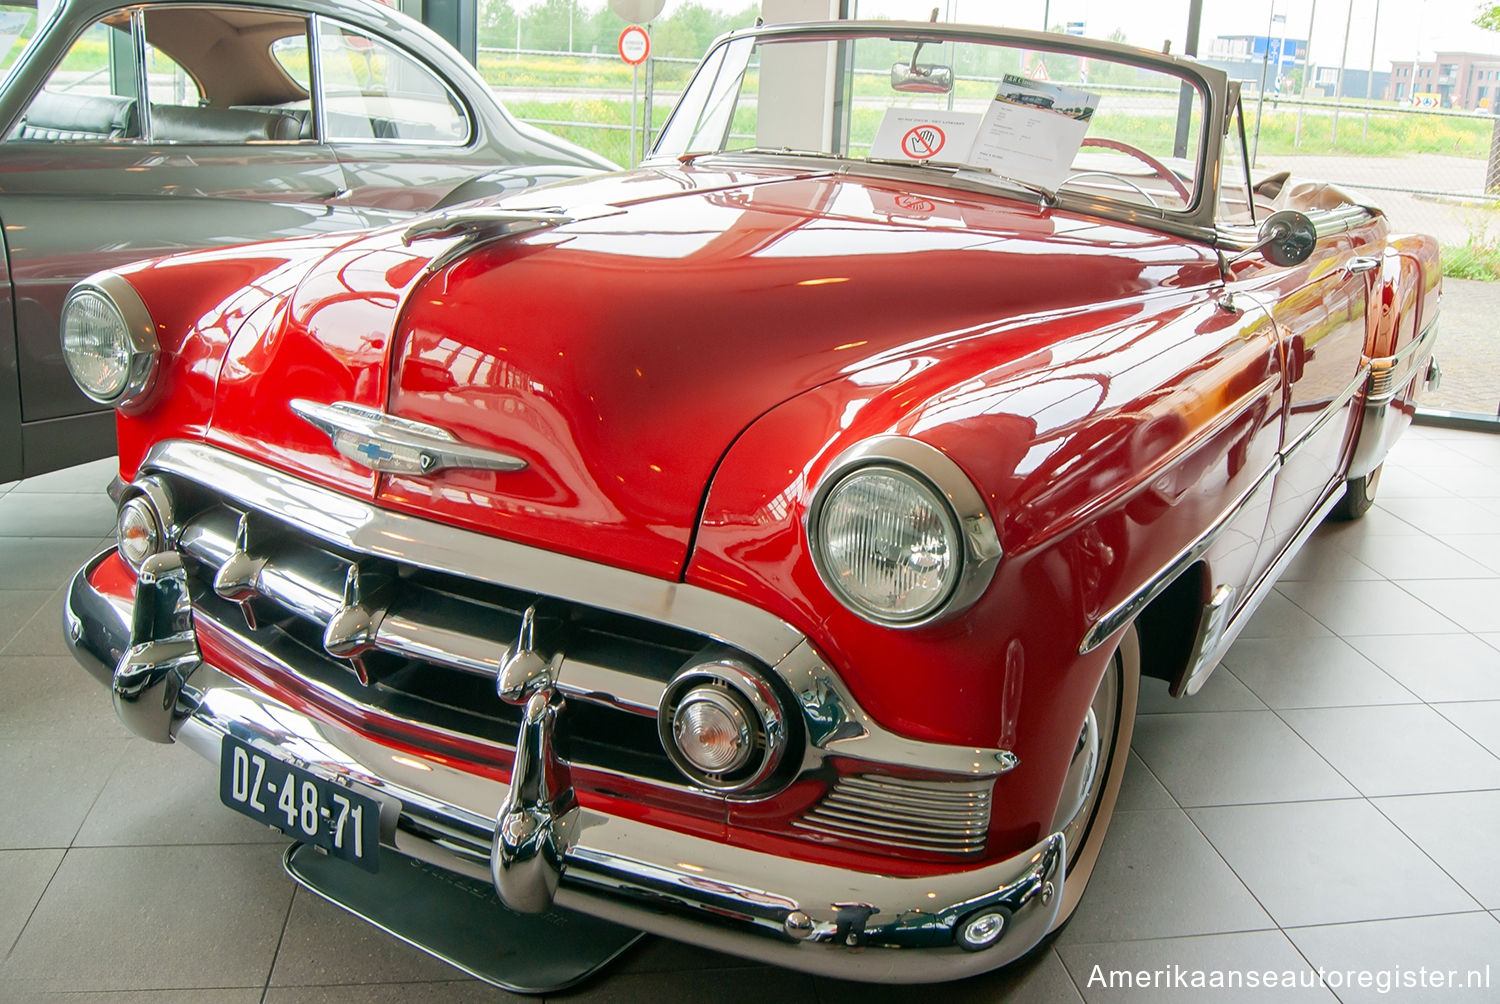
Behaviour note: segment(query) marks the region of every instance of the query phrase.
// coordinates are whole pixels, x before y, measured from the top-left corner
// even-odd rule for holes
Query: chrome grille
[[[820,802],[791,824],[796,827],[834,837],[866,841],[886,846],[946,854],[979,854],[984,848],[991,811],[992,780],[932,781],[872,775],[841,776]]]
[[[495,694],[495,675],[527,609],[545,610],[558,635],[562,659],[557,687],[571,700],[564,733],[557,738],[582,763],[682,789],[682,779],[664,755],[655,731],[655,716],[666,682],[710,640],[689,632],[614,613],[334,547],[268,515],[230,505],[196,486],[177,484],[179,497],[192,498],[178,532],[178,546],[187,561],[199,614],[329,698],[421,725],[507,747],[514,745],[517,713]],[[358,645],[333,644],[334,624],[352,611],[370,621]]]

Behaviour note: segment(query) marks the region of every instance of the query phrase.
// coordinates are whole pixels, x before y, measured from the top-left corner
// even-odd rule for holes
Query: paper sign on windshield
[[[1007,74],[1003,79],[981,123],[968,162],[970,166],[1056,191],[1063,183],[1086,134],[1090,120],[1099,103],[1099,95]]]
[[[871,159],[880,160],[935,161],[949,163],[963,163],[969,154],[979,130],[981,117],[978,113],[904,108],[891,108],[886,113],[878,129],[869,154]]]

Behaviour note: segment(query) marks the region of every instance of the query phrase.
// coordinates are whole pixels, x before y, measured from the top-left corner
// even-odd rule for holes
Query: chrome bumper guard
[[[382,847],[448,870],[494,882],[503,899],[520,909],[544,909],[549,903],[719,951],[823,975],[867,981],[918,983],[956,979],[1001,966],[1033,948],[1052,927],[1061,899],[1066,845],[1059,832],[1005,862],[933,876],[895,877],[809,863],[666,830],[578,805],[567,782],[567,765],[551,751],[551,725],[561,698],[545,683],[516,690],[527,703],[523,739],[509,784],[401,754],[346,728],[286,708],[200,660],[180,557],[170,552],[147,559],[130,608],[94,589],[88,576],[111,552],[102,553],[80,570],[70,586],[64,626],[74,656],[94,677],[110,682],[121,719],[136,733],[157,742],[180,742],[217,765],[226,734],[379,801]],[[976,917],[1001,936],[961,948],[955,933]]]

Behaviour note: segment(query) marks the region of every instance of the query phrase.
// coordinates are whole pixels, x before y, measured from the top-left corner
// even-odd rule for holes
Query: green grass
[[[1468,279],[1484,281],[1500,281],[1500,240],[1471,236],[1464,245],[1446,245],[1442,247],[1441,257],[1444,276],[1450,278]]]
[[[1342,111],[1339,116],[1336,143],[1333,128],[1333,115],[1329,109],[1303,111],[1300,144],[1295,143],[1296,115],[1294,111],[1267,111],[1262,115],[1258,153],[1274,155],[1334,152],[1343,155],[1382,157],[1427,153],[1472,158],[1487,158],[1490,147],[1494,120],[1480,116],[1472,120],[1459,117],[1403,115],[1370,113],[1366,130],[1364,112]],[[1247,130],[1254,129],[1254,109],[1247,108]]]

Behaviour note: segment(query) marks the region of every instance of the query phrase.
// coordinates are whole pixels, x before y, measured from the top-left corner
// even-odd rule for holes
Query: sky
[[[1427,60],[1435,50],[1500,53],[1500,34],[1476,28],[1471,21],[1482,5],[1476,0],[1204,0],[1199,51],[1206,53],[1215,35],[1266,34],[1273,13],[1286,16],[1286,37],[1310,38],[1313,63],[1336,66],[1345,47],[1345,31],[1348,24],[1347,67],[1367,68],[1371,58],[1372,32],[1379,28],[1373,40],[1377,70],[1390,70],[1390,61],[1410,61],[1422,53]],[[1124,32],[1127,42],[1156,50],[1170,37],[1175,54],[1184,51],[1189,0],[858,0],[860,14],[925,20],[934,6],[940,7],[941,19],[1029,28],[1042,28],[1045,16],[1053,24],[1083,20],[1086,35],[1104,38],[1117,28]],[[747,0],[695,0],[703,6],[726,11],[742,10]],[[667,0],[668,13],[686,0]],[[1279,22],[1270,33],[1282,34]]]

